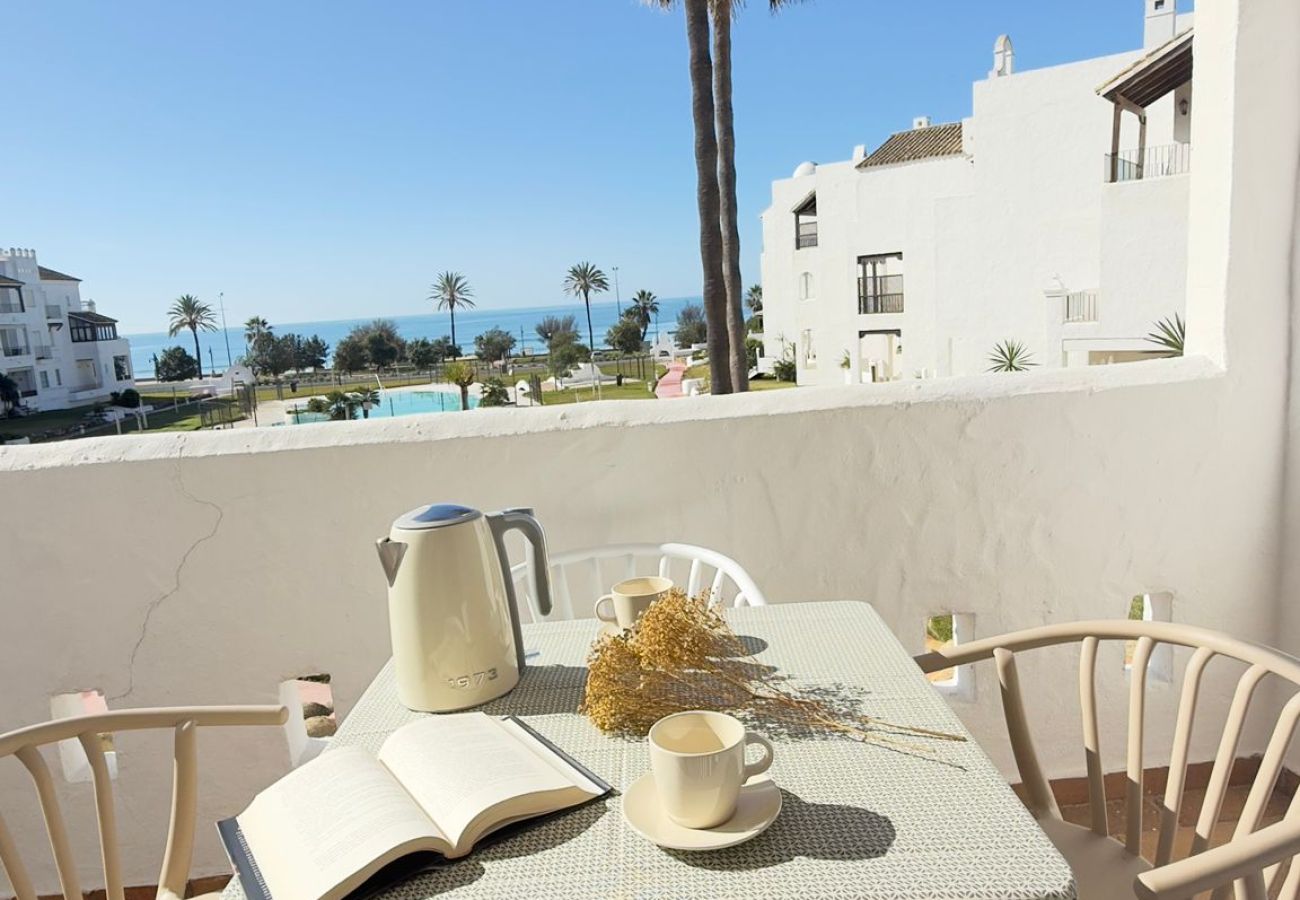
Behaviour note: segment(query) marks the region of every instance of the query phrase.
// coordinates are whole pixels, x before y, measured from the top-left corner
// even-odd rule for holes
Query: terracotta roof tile
[[[858,168],[863,168],[957,155],[962,152],[962,123],[956,122],[908,130],[893,134],[873,152],[858,164]]]
[[[71,276],[43,266],[38,266],[38,270],[41,280],[52,281],[65,281],[80,282],[81,279]]]

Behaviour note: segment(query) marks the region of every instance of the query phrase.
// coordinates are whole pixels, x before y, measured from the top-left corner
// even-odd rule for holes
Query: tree
[[[745,324],[748,332],[761,332],[763,327],[763,290],[761,284],[755,284],[750,286],[746,293],[745,302],[752,315]]]
[[[317,335],[313,334],[310,338],[301,341],[296,347],[294,363],[294,368],[301,372],[307,369],[320,369],[324,367],[329,354],[330,346]]]
[[[192,331],[198,370],[198,377],[202,378],[201,351],[198,336],[199,331],[217,331],[215,316],[209,305],[200,301],[193,295],[185,294],[175,300],[169,310],[169,323],[168,336],[175,336],[185,328]]]
[[[0,372],[0,403],[7,417],[17,406],[21,405],[21,391],[16,381],[5,373]]]
[[[489,363],[500,361],[503,369],[508,361],[511,353],[516,344],[516,338],[511,334],[498,327],[494,327],[475,337],[475,350],[479,359]]]
[[[247,346],[252,347],[260,336],[271,331],[272,327],[265,318],[258,316],[252,316],[244,323],[245,329],[244,335]]]
[[[639,324],[641,331],[641,340],[644,341],[649,327],[659,310],[659,306],[657,298],[653,293],[647,290],[639,290],[632,298],[627,313]]]
[[[457,359],[464,355],[461,347],[451,339],[445,336],[433,339],[432,344],[440,362],[446,360],[452,360]]]
[[[606,336],[606,343],[623,354],[632,354],[640,352],[643,348],[643,338],[640,323],[633,314],[635,307],[629,307],[627,312],[612,326],[608,330]]]
[[[384,368],[392,366],[400,356],[402,348],[396,343],[391,335],[381,330],[371,330],[365,335],[364,346],[369,363],[380,371]]]
[[[370,409],[378,405],[380,397],[380,392],[372,388],[363,386],[355,390],[352,395],[355,399],[362,412],[363,418],[368,419],[369,415]]]
[[[497,407],[509,405],[509,396],[507,388],[501,378],[493,376],[483,382],[482,390],[479,400],[479,407]]]
[[[473,291],[464,276],[457,272],[445,271],[439,275],[431,287],[431,292],[428,299],[435,301],[436,309],[450,312],[451,328],[451,343],[456,344],[455,323],[455,313],[458,308],[474,308]]]
[[[358,403],[355,394],[350,393],[339,390],[335,390],[326,395],[325,399],[327,406],[327,410],[332,420],[355,420]]]
[[[682,308],[677,317],[675,335],[677,346],[682,349],[687,349],[695,344],[709,342],[712,333],[715,329],[709,327],[707,318],[704,311],[700,305],[691,303]]]
[[[570,267],[563,283],[563,288],[566,294],[583,299],[586,309],[590,346],[594,349],[595,345],[590,306],[590,294],[609,291],[608,277],[598,268],[589,262],[585,261]]]
[[[561,381],[569,376],[572,370],[578,363],[590,358],[590,350],[577,342],[577,334],[570,332],[560,332],[553,336],[549,348],[547,363],[547,371],[555,379],[557,388],[561,386]]]
[[[418,371],[431,372],[434,366],[439,363],[441,359],[435,349],[433,342],[426,338],[418,338],[409,342],[407,346],[407,355],[410,362]]]
[[[535,331],[544,343],[549,347],[553,337],[560,333],[570,333],[576,337],[577,333],[576,318],[572,315],[557,316],[553,315],[547,315],[535,325]]]
[[[164,382],[188,380],[198,377],[199,371],[198,362],[183,347],[174,346],[164,350],[158,357],[155,366],[155,375],[158,380]]]
[[[1032,356],[1021,342],[1008,339],[997,344],[988,358],[990,365],[988,372],[1024,372],[1029,368],[1037,365]]]
[[[350,335],[339,342],[335,349],[333,359],[333,367],[337,372],[348,373],[359,371],[365,368],[367,360],[366,348],[359,339]]]
[[[293,367],[298,353],[298,343],[302,340],[297,335],[289,334],[277,337],[271,331],[267,330],[260,333],[253,341],[245,360],[255,375],[267,375],[278,377]]]
[[[1172,319],[1164,319],[1157,322],[1155,326],[1156,330],[1147,335],[1146,340],[1162,347],[1177,356],[1184,356],[1185,330],[1185,323],[1180,314],[1175,313]]]
[[[469,397],[468,392],[469,388],[474,382],[476,376],[473,366],[465,362],[457,361],[448,364],[443,371],[444,378],[450,383],[457,385],[460,391],[462,411],[469,409]]]

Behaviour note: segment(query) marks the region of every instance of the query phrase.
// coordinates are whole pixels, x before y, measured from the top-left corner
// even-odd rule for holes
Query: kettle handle
[[[519,530],[533,547],[534,580],[536,587],[538,609],[543,616],[549,614],[552,609],[547,551],[544,531],[530,508],[512,508],[489,514],[485,517],[492,534],[502,569],[503,578],[510,606],[519,670],[524,668],[525,658],[518,601],[504,540],[505,533],[510,530]]]

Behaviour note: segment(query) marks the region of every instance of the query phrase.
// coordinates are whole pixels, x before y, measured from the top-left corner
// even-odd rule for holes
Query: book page
[[[263,791],[237,820],[275,900],[324,897],[381,861],[391,861],[395,850],[446,848],[447,842],[388,770],[361,748],[345,747],[322,754]]]
[[[469,850],[459,845],[468,825],[478,816],[497,804],[532,794],[575,789],[575,782],[542,760],[492,718],[481,712],[433,717],[402,727],[386,740],[378,756],[459,851]]]

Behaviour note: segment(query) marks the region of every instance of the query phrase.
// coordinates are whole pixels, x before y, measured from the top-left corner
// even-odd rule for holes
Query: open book
[[[382,869],[388,871],[410,854],[433,853],[449,859],[466,855],[481,838],[506,826],[584,803],[611,791],[607,785],[515,717],[495,718],[480,712],[430,717],[400,728],[387,738],[377,756],[354,746],[328,751],[261,792],[243,813],[217,826],[248,897],[281,900],[336,900],[350,894]]]

